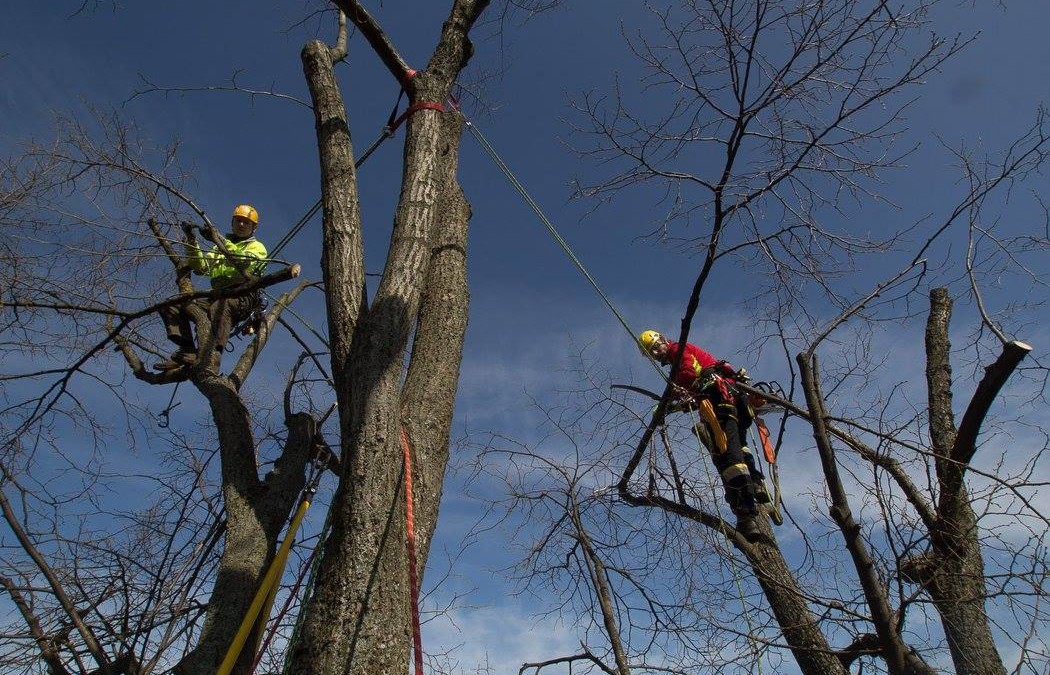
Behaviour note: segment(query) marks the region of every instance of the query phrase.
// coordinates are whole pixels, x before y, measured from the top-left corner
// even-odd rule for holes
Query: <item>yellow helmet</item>
[[[247,204],[242,204],[235,207],[232,216],[235,218],[243,218],[251,222],[255,225],[258,225],[259,221],[258,211],[252,206]]]
[[[646,330],[641,333],[638,338],[638,342],[643,351],[647,353],[651,350],[654,343],[663,337],[659,332],[652,330]]]

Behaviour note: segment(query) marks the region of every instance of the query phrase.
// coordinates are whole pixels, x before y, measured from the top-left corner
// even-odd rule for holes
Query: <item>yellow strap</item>
[[[306,498],[300,505],[290,525],[284,541],[267,571],[255,596],[218,670],[215,675],[228,675],[232,670],[264,603],[278,584],[286,562],[297,531],[311,502]]]
[[[257,660],[259,650],[265,636],[265,624],[272,613],[273,606],[280,586],[280,582],[276,582],[271,585],[270,591],[267,596],[260,614],[263,619],[263,624],[257,632],[257,636],[254,644],[252,647],[252,653]],[[290,551],[286,550],[280,560],[275,560],[274,564],[277,564],[282,571],[286,567],[288,559],[290,555]],[[252,626],[257,626],[259,622],[257,620]]]
[[[701,416],[711,429],[715,444],[721,454],[727,450],[727,438],[725,433],[718,421],[712,403],[706,398],[699,401],[699,411]]]

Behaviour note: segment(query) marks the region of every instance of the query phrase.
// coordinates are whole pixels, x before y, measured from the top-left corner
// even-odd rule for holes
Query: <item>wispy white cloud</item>
[[[475,673],[487,666],[493,674],[516,673],[523,663],[579,653],[579,639],[572,627],[550,618],[537,618],[520,598],[509,598],[497,606],[469,609],[457,609],[424,625],[424,652],[432,654],[449,652],[449,661],[458,666],[453,673]]]

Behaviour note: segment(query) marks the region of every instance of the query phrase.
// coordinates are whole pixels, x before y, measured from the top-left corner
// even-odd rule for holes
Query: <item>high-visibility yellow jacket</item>
[[[189,263],[195,273],[210,276],[212,288],[221,288],[241,280],[241,275],[223,252],[216,245],[209,252],[204,252],[194,244],[189,248]],[[232,256],[245,261],[245,269],[249,274],[260,275],[265,272],[267,251],[264,245],[253,237],[238,241],[226,238],[223,243]]]

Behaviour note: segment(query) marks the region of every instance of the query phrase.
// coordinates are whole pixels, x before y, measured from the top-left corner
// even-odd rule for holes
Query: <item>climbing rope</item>
[[[382,143],[393,136],[398,126],[414,111],[412,106],[399,117],[395,118],[404,90],[402,90],[381,133],[355,162],[355,169],[360,168]],[[267,262],[277,262],[276,258],[322,207],[323,197],[317,200],[275,245],[272,251],[268,251]],[[231,335],[236,336],[247,334],[246,329],[261,322],[266,308],[264,300],[263,307],[253,311],[243,320],[231,329]],[[170,421],[170,413],[179,403],[172,404],[178,388],[178,382],[172,394],[172,399],[165,410],[160,413],[158,424],[161,428],[168,428]],[[232,342],[226,346],[232,351]],[[321,339],[327,346],[327,341]]]
[[[268,617],[272,609],[287,560],[297,532],[316,492],[324,468],[320,454],[314,460],[314,474],[307,482],[283,542],[267,570],[252,602],[216,674],[229,675],[241,653],[252,629],[258,622],[260,616]],[[418,576],[416,563],[411,470],[411,454],[406,433],[402,428],[401,437],[404,449],[407,542],[412,608],[413,645],[416,675],[423,675],[421,636],[419,614]],[[397,111],[406,90],[402,88],[381,133],[353,164],[357,170],[386,140],[393,137],[398,127],[419,110],[446,111],[441,103],[425,101],[412,104],[398,116]],[[318,199],[274,246],[267,258],[267,262],[275,262],[280,253],[321,209],[323,204],[323,196]],[[253,671],[258,665],[262,652],[270,643],[279,623],[279,617],[285,615],[304,578],[301,574],[288,597],[270,634],[263,640],[261,632],[253,651]],[[312,590],[319,559],[318,555],[331,529],[331,512],[330,510],[318,542],[305,566],[310,571],[305,594],[307,598]],[[173,403],[179,386],[177,382],[167,406],[160,414],[159,426],[167,428],[170,421],[170,413],[180,403]],[[233,330],[232,334],[240,334],[262,316],[260,310],[253,312]],[[327,346],[327,340],[307,322],[293,311],[296,317]],[[302,617],[301,612],[295,624],[292,639],[293,643],[300,630]],[[290,652],[286,656],[283,672],[287,672]],[[406,79],[416,74],[411,70]],[[332,407],[325,416],[331,415]]]
[[[355,170],[360,168],[376,149],[388,139],[393,137],[397,129],[406,118],[421,108],[416,106],[422,105],[410,106],[399,118],[396,114],[405,91],[402,89],[386,123],[379,135],[354,163]],[[275,245],[273,251],[269,253],[269,258],[276,258],[284,248],[305,226],[322,207],[323,198],[321,196]]]
[[[404,452],[406,499],[406,519],[412,612],[413,647],[416,675],[423,675],[421,635],[418,605],[418,577],[416,560],[411,478],[411,455],[406,434],[402,428],[401,436]],[[398,127],[416,112],[426,109],[445,112],[444,105],[434,102],[422,102],[411,105],[400,116],[396,114],[405,92],[402,88],[382,133],[354,164],[358,169],[386,139],[393,137]],[[306,566],[309,571],[304,597],[309,598],[312,592],[320,560],[317,554],[323,546],[331,530],[331,512],[330,510],[318,542]],[[321,208],[323,199],[319,199],[276,245],[271,257],[275,257]],[[329,342],[306,320],[288,308],[296,318],[327,347]],[[301,631],[303,617],[301,611],[294,626],[290,644],[294,643]],[[295,588],[283,607],[282,612],[286,611],[299,587],[302,577],[299,578]],[[287,651],[281,673],[287,673],[291,664],[291,652]],[[325,417],[333,411],[331,407]]]
[[[175,402],[175,398],[181,381],[177,381],[173,390],[166,408],[159,413],[158,418],[158,426],[163,429],[169,428],[170,424],[170,413],[182,402]]]
[[[412,629],[415,675],[423,675],[423,658],[419,610],[419,592],[416,555],[416,546],[414,529],[411,449],[406,431],[402,426],[400,436],[403,449],[404,467],[404,479],[406,506],[406,545],[408,560],[410,591],[410,605]]]
[[[410,105],[400,116],[396,115],[405,92],[402,88],[381,133],[354,163],[355,169],[360,168],[379,146],[388,139],[393,137],[398,127],[409,117],[417,111],[427,109],[445,112],[443,104],[433,102],[422,102]],[[323,206],[323,195],[304,214],[275,245],[272,251],[268,253],[267,262],[280,262],[277,257]],[[232,336],[251,335],[255,328],[263,319],[266,306],[264,299],[262,306],[254,310],[231,330]],[[227,345],[227,351],[233,351],[232,343]]]
[[[545,226],[547,230],[615,316],[620,324],[630,336],[633,343],[636,339],[635,333],[625,318],[587,269],[568,243],[525,188],[477,126],[464,116],[465,124],[475,138],[513,187],[530,207]],[[650,361],[663,376],[663,369],[650,357]]]
[[[508,181],[534,212],[560,247],[589,283],[634,342],[635,332],[568,243],[476,125],[464,116],[466,126]],[[412,487],[411,450],[407,435],[402,427],[401,440],[403,448],[406,502],[406,546],[408,555],[415,675],[423,675],[422,652],[419,610],[418,572],[416,565]],[[392,137],[395,129],[409,116],[420,110],[446,111],[442,104],[434,102],[421,102],[411,106],[403,113],[387,125],[380,136],[355,164],[357,168],[388,138]],[[276,256],[321,208],[323,200],[319,199],[275,246],[272,256]],[[748,626],[749,636],[753,640],[753,626],[744,593],[736,558],[730,549],[729,557]],[[648,360],[666,382],[672,381],[651,355],[647,354]],[[758,672],[762,673],[762,665],[756,649]],[[314,570],[312,568],[308,588],[312,587]],[[699,421],[694,410],[690,407],[695,423]],[[707,467],[709,481],[713,482],[709,467]],[[294,631],[299,631],[299,620]],[[394,111],[401,100],[400,94]],[[458,109],[453,100],[453,109]],[[285,671],[289,664],[286,658]],[[650,456],[650,466],[654,462]],[[224,675],[220,668],[219,675]]]
[[[402,427],[400,434],[403,452],[403,463],[405,480],[406,546],[408,562],[410,589],[410,604],[413,644],[414,675],[423,675],[423,657],[419,605],[419,589],[414,526],[414,497],[412,483],[412,472],[411,449],[407,434]],[[317,554],[323,547],[331,531],[332,519],[332,512],[330,509],[317,544],[307,564],[309,572],[303,598],[309,598],[313,590],[320,559]],[[289,644],[294,644],[301,632],[303,614],[300,612],[294,625]],[[281,673],[285,675],[290,671],[292,655],[289,649],[286,653]],[[290,597],[282,611],[285,611],[292,599]]]

